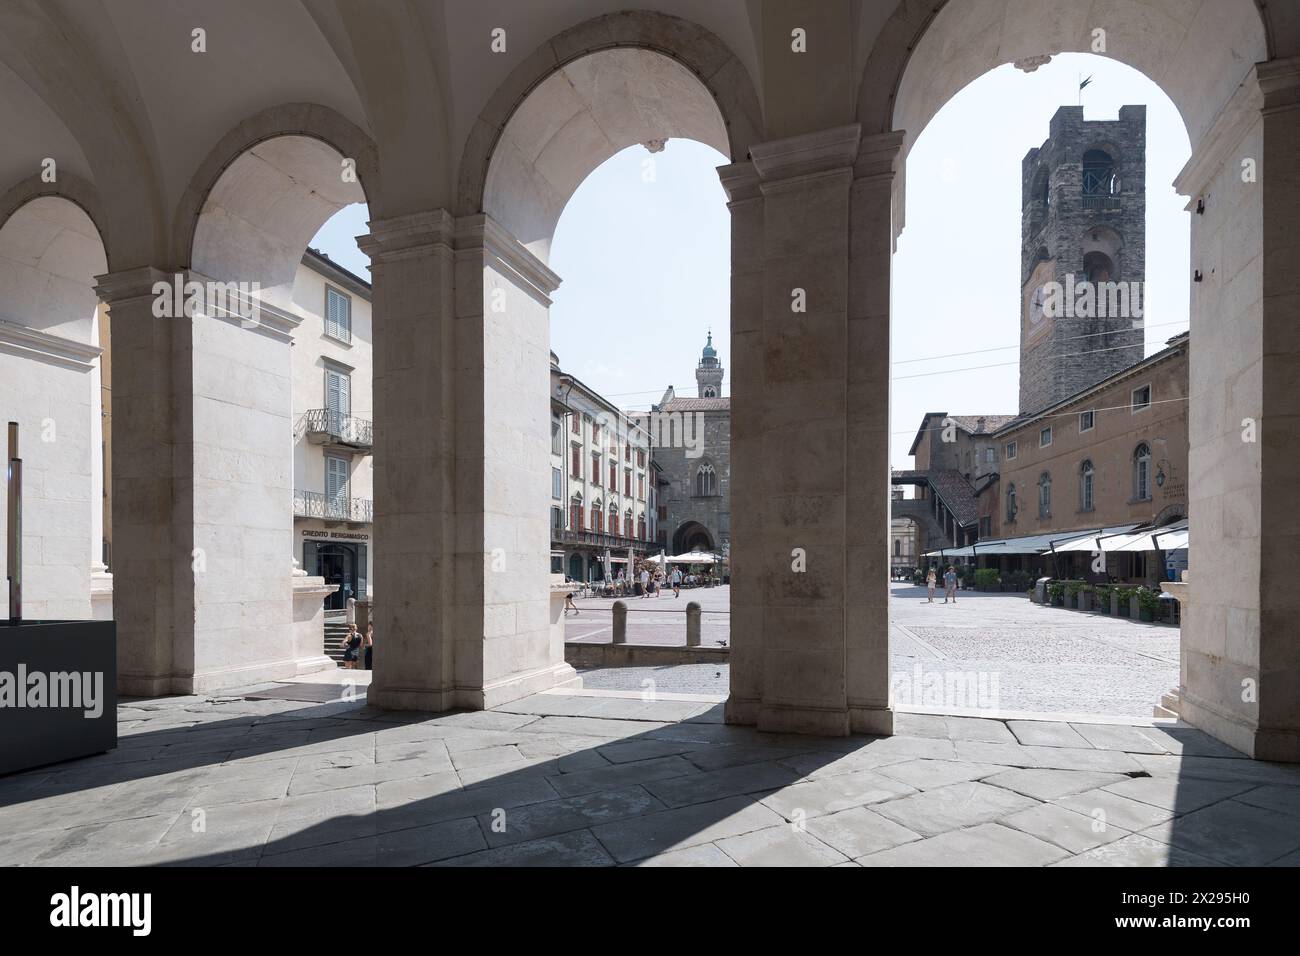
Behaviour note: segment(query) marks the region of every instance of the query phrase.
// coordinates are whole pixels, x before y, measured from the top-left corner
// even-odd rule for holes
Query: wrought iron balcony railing
[[[373,444],[373,425],[371,421],[351,417],[330,409],[313,409],[306,412],[303,417],[303,430],[309,441],[314,444],[333,444],[356,448],[371,448]]]
[[[308,491],[294,490],[294,517],[314,518],[355,523],[371,523],[373,519],[373,503],[371,499],[353,498]]]
[[[608,548],[612,551],[625,551],[630,547],[637,551],[646,551],[655,546],[654,542],[617,535],[584,530],[560,529],[552,527],[551,534],[552,543],[559,543],[575,545],[585,545]]]

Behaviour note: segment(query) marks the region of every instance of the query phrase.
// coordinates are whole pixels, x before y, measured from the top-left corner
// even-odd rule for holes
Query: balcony
[[[302,427],[308,441],[313,444],[365,450],[370,450],[373,445],[373,425],[370,421],[351,417],[329,409],[312,409],[303,414]]]
[[[316,492],[294,490],[294,515],[298,518],[319,518],[329,522],[342,522],[350,524],[368,524],[373,522],[373,503],[371,499],[353,498],[335,495],[331,496]]]
[[[551,539],[553,544],[582,545],[600,548],[607,548],[612,551],[625,551],[630,547],[639,552],[645,553],[655,546],[655,542],[587,530],[558,529],[551,527]]]
[[[1121,199],[1118,195],[1098,194],[1083,194],[1082,199],[1082,205],[1085,210],[1117,210],[1121,208]]]

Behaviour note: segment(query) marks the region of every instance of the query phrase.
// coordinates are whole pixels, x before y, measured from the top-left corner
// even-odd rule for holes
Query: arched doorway
[[[673,554],[680,554],[697,551],[709,553],[716,550],[716,543],[713,536],[705,526],[697,522],[686,522],[675,531],[673,537]]]

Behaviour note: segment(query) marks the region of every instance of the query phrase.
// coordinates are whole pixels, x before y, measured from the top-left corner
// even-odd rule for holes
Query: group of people
[[[950,597],[954,605],[957,600],[958,577],[954,566],[949,565],[943,576],[945,587],[945,596],[944,603],[948,603]],[[928,571],[926,577],[926,582],[928,594],[928,603],[933,603],[936,589],[937,577],[935,568],[931,567]]]
[[[661,568],[657,569],[652,575],[647,568],[640,572],[641,596],[644,600],[652,595],[661,596],[666,586],[671,587],[675,597],[679,597],[683,580],[681,569],[674,567],[671,573],[667,573]]]

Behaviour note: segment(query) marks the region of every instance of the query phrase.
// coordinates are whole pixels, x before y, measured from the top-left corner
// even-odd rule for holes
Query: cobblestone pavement
[[[561,693],[537,695],[491,711],[425,715],[375,711],[359,701],[327,700],[336,683],[269,687],[270,696],[188,697],[126,701],[119,707],[120,746],[114,752],[0,779],[0,865],[475,866],[536,865],[897,866],[901,865],[1240,866],[1300,864],[1300,767],[1250,761],[1191,728],[985,719],[898,714],[895,736],[831,738],[769,734],[722,724],[719,704]]]
[[[643,598],[635,596],[623,599],[628,609],[627,640],[630,644],[670,644],[685,645],[686,618],[685,614],[688,603],[695,602],[701,605],[701,644],[706,647],[724,643],[729,639],[730,623],[729,611],[730,605],[729,586],[721,585],[716,587],[684,589],[677,598],[670,589],[654,596]],[[612,632],[612,608],[616,598],[578,598],[575,602],[581,612],[577,614],[569,613],[566,618],[566,640],[584,642],[610,642]]]
[[[956,708],[1148,718],[1161,695],[1178,684],[1179,630],[1172,627],[1036,605],[1019,595],[960,592],[956,604],[926,603],[924,589],[891,584],[891,668],[895,703],[920,707]],[[729,673],[726,666],[684,665],[673,667],[596,669],[583,671],[584,686],[595,689],[639,690],[648,678],[660,692],[726,695]]]

